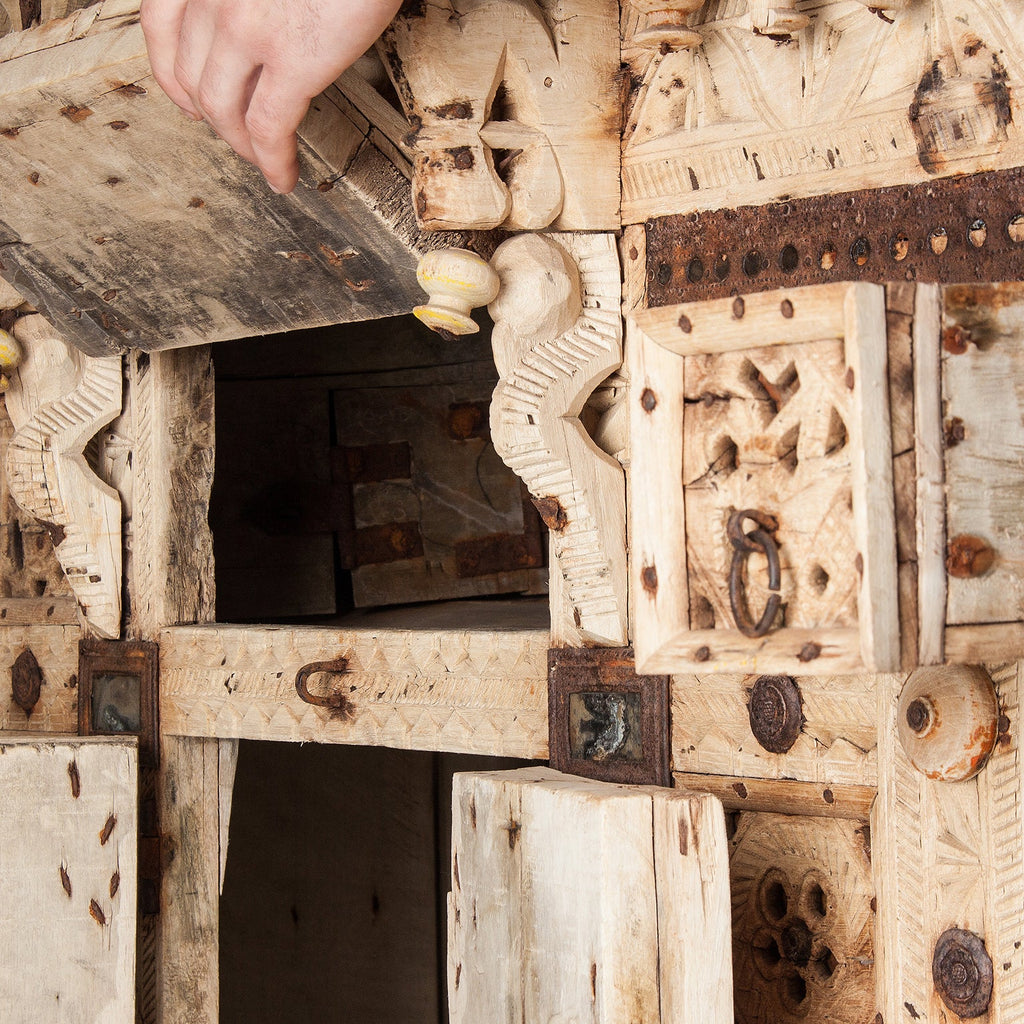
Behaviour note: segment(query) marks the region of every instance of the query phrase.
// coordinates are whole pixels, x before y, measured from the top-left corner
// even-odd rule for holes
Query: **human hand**
[[[298,181],[297,130],[311,99],[329,85],[373,43],[400,7],[400,0],[141,0],[141,19],[154,76],[169,97],[191,117],[204,120],[240,155],[258,166],[275,192],[290,192]]]

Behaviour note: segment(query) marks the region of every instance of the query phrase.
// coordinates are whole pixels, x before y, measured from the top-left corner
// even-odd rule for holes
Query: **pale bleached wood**
[[[950,664],[973,664],[995,662],[1008,658],[1024,658],[1024,624],[1016,622],[972,626],[947,626],[945,633],[944,653],[945,661]]]
[[[4,738],[0,744],[0,772],[3,795],[0,813],[0,919],[6,946],[0,967],[0,1000],[6,1018],[25,1024],[95,1022],[99,1024],[134,1024],[137,861],[137,751],[134,739],[39,740]]]
[[[217,1024],[219,1013],[218,936],[221,823],[219,814],[220,744],[216,741],[166,735],[161,735],[161,761],[158,801],[163,857],[160,930],[157,967],[157,1024]]]
[[[917,285],[913,329],[914,363],[915,448],[917,482],[917,533],[918,615],[919,627],[918,660],[921,665],[941,664],[944,659],[944,631],[946,615],[945,516],[941,381],[940,374],[941,296],[938,285]]]
[[[629,318],[626,330],[625,355],[631,387],[628,401],[631,448],[627,487],[629,564],[630,624],[636,650],[637,669],[641,672],[675,671],[673,657],[665,658],[673,667],[653,669],[652,661],[681,624],[688,622],[689,598],[685,531],[677,527],[685,522],[685,494],[681,484],[683,468],[683,359],[660,344],[651,343],[645,333]],[[673,521],[676,528],[663,529],[667,521]]]
[[[797,781],[755,778],[747,776],[711,775],[672,771],[676,786],[696,791],[712,793],[720,799],[728,811],[770,812],[805,817],[846,818],[867,821],[877,792],[874,786],[835,784],[824,785]]]
[[[132,451],[130,478],[125,488],[130,495],[126,529],[131,540],[131,571],[128,578],[131,603],[130,633],[140,638],[155,639],[161,626],[212,620],[215,586],[212,540],[208,517],[214,458],[213,364],[209,347],[196,347],[141,356],[137,353],[128,359],[129,404],[123,428]]]
[[[939,0],[926,4],[910,3],[890,12],[895,24],[883,22],[864,4],[836,3],[814,10],[798,5],[811,23],[784,45],[751,32],[748,4],[705,4],[700,21],[701,47],[662,54],[645,50],[631,41],[635,26],[628,23],[624,55],[636,84],[623,137],[623,223],[633,223],[665,214],[761,204],[790,198],[925,181],[932,177],[1014,166],[1019,162],[1020,134],[1017,93],[1020,83],[1022,22],[1019,8]]]
[[[955,438],[944,446],[947,550],[958,536],[974,537],[993,548],[996,559],[989,570],[973,578],[947,578],[946,627],[987,623],[1018,623],[1024,616],[1024,536],[1020,529],[1021,473],[1020,453],[1024,445],[1024,352],[1019,341],[1024,333],[1024,284],[1016,283],[945,287],[942,333],[949,336],[941,355],[943,418]]]
[[[672,763],[674,771],[763,779],[790,779],[817,784],[817,792],[836,785],[873,786],[876,781],[877,676],[799,676],[804,724],[792,748],[783,755],[764,750],[753,736],[749,722],[749,695],[756,677],[743,674],[708,674],[672,677]]]
[[[743,356],[732,302],[679,306],[636,314],[630,345],[632,455],[630,468],[631,582],[638,664],[643,672],[710,671],[846,672],[899,666],[899,644],[891,453],[887,399],[885,313],[882,289],[867,284],[756,295],[758,334],[750,334]],[[717,624],[733,622],[726,586],[732,555],[726,536],[726,518],[733,509],[754,507],[779,516],[787,622],[793,624],[760,638],[745,638],[732,628],[706,628],[705,617]],[[815,455],[826,470],[834,465],[837,451],[850,468],[838,475],[836,497],[809,514],[805,497],[823,479]],[[695,317],[712,355],[680,357],[664,347],[695,333]],[[794,337],[787,333],[798,308],[804,310],[802,325]],[[794,402],[785,390],[790,377],[801,382]],[[722,337],[713,336],[711,307],[722,324]],[[781,462],[792,433],[793,466]],[[801,369],[802,377],[786,369],[789,355]],[[842,595],[857,588],[856,610]],[[643,323],[658,325],[659,338],[644,332]],[[747,398],[738,403],[717,401],[722,394]],[[817,336],[818,359],[804,339]],[[837,524],[831,540],[823,530],[834,518]],[[717,465],[731,449],[735,465]],[[814,579],[821,558],[830,567]],[[694,603],[699,599],[709,606],[705,616]],[[685,570],[688,590],[680,590],[680,577]],[[665,333],[674,322],[675,342]],[[723,453],[714,448],[721,433]],[[704,419],[717,429],[703,430]],[[799,541],[809,547],[802,558]]]
[[[618,128],[620,100],[614,78],[618,65],[617,7],[604,0],[592,3],[516,3],[455,0],[405,11],[388,28],[381,43],[383,59],[408,116],[415,126],[413,195],[420,223],[427,229],[515,227],[533,229],[549,226],[559,230],[608,230],[618,227]],[[492,144],[499,132],[509,159],[499,176]],[[503,84],[507,109],[493,109],[496,92]]]
[[[1019,855],[1021,786],[1018,743],[1013,727],[998,744],[989,767],[973,780],[952,784],[928,779],[909,762],[898,739],[898,676],[879,690],[879,787],[871,821],[873,871],[877,896],[876,977],[879,1009],[886,1020],[902,1020],[906,1012],[932,1024],[950,1019],[931,981],[931,962],[936,939],[949,927],[964,928],[983,937],[995,968],[997,994],[1005,983],[1007,1013],[989,1018],[1009,1024],[1022,1003],[1021,986],[1012,966],[1020,963],[1019,939],[1024,911],[1014,896],[1024,884],[1024,874]],[[1019,666],[1013,664],[990,669],[1006,713],[1019,709]]]
[[[728,876],[724,821],[717,798],[668,789],[613,786],[561,775],[548,769],[522,769],[515,772],[458,775],[454,785],[452,887],[449,905],[449,997],[452,1022],[506,1019],[537,1021],[558,1019],[678,1021],[724,1022],[732,1019],[729,961]]]
[[[219,846],[219,894],[223,894],[229,842],[229,831],[234,783],[236,775],[239,745],[237,740],[220,740],[218,755],[218,776]]]
[[[161,631],[161,728],[168,734],[231,738],[354,743],[534,758],[547,757],[547,630],[470,630],[348,629],[201,626],[172,628]],[[303,703],[295,692],[295,675],[303,665],[347,656],[350,670],[344,675],[313,674],[308,683],[313,693],[343,693],[352,715],[331,715],[330,710]]]
[[[489,308],[494,322],[492,349],[501,378],[491,403],[491,436],[497,453],[524,480],[549,528],[553,557],[549,572],[561,576],[555,596],[569,607],[552,605],[553,643],[593,642],[622,646],[627,643],[625,507],[625,483],[621,465],[597,447],[578,417],[593,389],[622,363],[619,274],[614,240],[608,235],[552,235],[539,237],[527,236],[504,243],[493,257],[503,290]]]
[[[623,230],[619,242],[620,263],[623,269],[623,299],[622,308],[625,315],[632,314],[644,308],[646,304],[647,285],[646,270],[646,229],[641,225],[628,225]]]
[[[850,285],[838,284],[780,291],[765,292],[729,298],[644,309],[633,314],[632,319],[640,330],[663,348],[680,355],[687,355],[744,350],[763,346],[792,344],[842,338],[848,327],[843,305]],[[793,315],[784,314],[782,305],[787,302],[786,312]]]
[[[121,507],[117,492],[97,478],[87,464],[82,450],[95,433],[114,418],[121,408],[121,361],[119,357],[91,358],[70,347],[41,315],[35,314],[20,318],[15,325],[15,335],[25,351],[25,359],[14,372],[5,400],[15,431],[7,446],[5,467],[8,490],[22,509],[58,529],[59,542],[54,546],[88,628],[102,637],[117,638],[121,628],[121,580],[122,576]]]
[[[895,671],[900,667],[898,591],[891,439],[888,396],[886,323],[884,290],[876,285],[861,283],[850,286],[845,299],[845,347],[847,363],[852,374],[855,412],[851,419],[849,443],[853,460],[853,508],[855,541],[861,562],[858,610],[862,656],[867,669],[878,672]]]
[[[35,624],[9,624],[5,621],[0,631],[0,731],[27,731],[49,734],[72,734],[78,731],[77,699],[78,644],[83,632],[78,625],[46,625],[44,620]],[[14,701],[11,686],[11,667],[24,650],[31,650],[43,674],[39,700],[29,717]]]

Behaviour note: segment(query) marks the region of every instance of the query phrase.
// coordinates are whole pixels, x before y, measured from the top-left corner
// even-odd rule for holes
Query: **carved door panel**
[[[747,670],[777,672],[892,670],[900,664],[884,294],[879,286],[859,284],[800,289],[645,310],[635,314],[631,326],[630,583],[638,667],[643,672]]]
[[[5,1017],[30,1024],[48,1022],[130,1024],[135,1020],[135,984],[137,869],[137,751],[134,740],[92,739],[52,739],[46,741],[6,738],[0,744],[0,919],[5,946],[0,961],[0,1001]]]
[[[727,841],[721,805],[712,795],[663,788],[618,786],[564,775],[544,767],[505,772],[457,774],[453,792],[452,890],[449,896],[448,986],[451,1022],[458,1024],[503,1020],[533,1022],[662,1021],[724,1024],[733,1022]]]

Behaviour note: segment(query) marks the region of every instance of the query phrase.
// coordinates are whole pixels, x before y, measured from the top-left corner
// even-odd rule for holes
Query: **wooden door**
[[[606,784],[532,767],[511,772],[457,774],[453,785],[452,890],[449,896],[448,988],[451,1024],[487,1022],[605,1024],[732,1024],[733,1008],[728,852],[723,808],[715,796],[674,789]]]
[[[0,745],[0,934],[4,935],[0,967],[0,1017],[25,1024],[131,1024],[135,1019],[135,982],[137,871],[137,749],[134,739],[4,738]]]

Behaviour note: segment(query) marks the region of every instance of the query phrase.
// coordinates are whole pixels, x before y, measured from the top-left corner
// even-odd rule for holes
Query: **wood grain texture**
[[[555,643],[624,645],[627,641],[625,483],[620,463],[600,450],[578,417],[594,388],[620,366],[622,358],[619,270],[614,241],[609,235],[547,235],[544,240],[528,237],[507,242],[494,254],[504,290],[489,308],[495,323],[491,344],[501,377],[491,403],[491,436],[497,453],[526,483],[548,525],[552,556],[550,572],[560,574],[558,594],[567,607],[552,607]],[[548,309],[559,300],[576,303],[566,318],[555,320]],[[558,280],[559,295],[545,293],[545,285]],[[558,626],[574,622],[574,628],[564,633]]]
[[[879,688],[879,792],[872,814],[872,860],[878,903],[878,1006],[886,1020],[908,1020],[913,1017],[938,1024],[949,1016],[931,982],[931,960],[936,939],[950,926],[974,931],[984,939],[996,971],[995,997],[988,1020],[1008,1024],[1021,1011],[1020,942],[1024,918],[1018,893],[1024,885],[1024,872],[1019,857],[1021,781],[1016,719],[1019,714],[1019,666],[1015,663],[989,669],[1009,725],[988,764],[977,778],[954,784],[931,781],[912,767],[897,738],[896,710],[899,685]]]
[[[1022,37],[1021,11],[990,0],[941,0],[903,5],[884,21],[861,2],[830,0],[801,12],[809,16],[808,26],[781,43],[773,34],[754,35],[746,2],[707,4],[690,21],[701,35],[701,46],[663,54],[631,44],[642,17],[632,8],[624,21],[625,55],[635,82],[628,101],[623,158],[623,223],[633,223],[658,215],[764,203],[787,198],[843,192],[1019,164],[1020,132],[1016,90],[1020,83],[1024,54],[1016,41]]]
[[[414,131],[414,204],[419,222],[427,229],[508,229],[607,230],[618,228],[619,186],[618,178],[620,102],[616,81],[619,65],[616,5],[607,0],[511,3],[501,0],[451,0],[437,5],[406,6],[384,34],[380,50]]]
[[[202,626],[172,628],[161,631],[161,727],[166,734],[189,736],[353,743],[534,758],[547,757],[547,630],[447,630],[285,628]],[[329,710],[302,703],[295,691],[295,675],[302,666],[347,656],[348,672],[343,675],[314,674],[308,683],[314,693],[339,692],[345,696],[347,714],[333,717]]]
[[[14,372],[6,406],[15,430],[6,449],[5,472],[9,492],[22,509],[53,528],[55,551],[89,629],[101,637],[114,638],[120,636],[122,571],[121,506],[117,492],[98,478],[86,462],[83,449],[93,436],[116,416],[121,406],[122,385],[120,357],[87,357],[70,346],[41,315],[35,314],[18,319],[13,332],[25,351],[25,359]]]
[[[0,833],[0,919],[7,947],[0,969],[0,1004],[24,1023],[90,1021],[100,1024],[132,1024],[135,1020],[134,976],[135,968],[137,833],[137,753],[134,739],[38,740],[5,738],[0,746],[0,765],[4,795]],[[69,772],[72,764],[78,779],[77,792],[73,792]]]
[[[83,349],[97,355],[130,346],[153,349],[408,312],[420,297],[414,277],[418,236],[403,231],[400,217],[390,210],[392,186],[379,180],[351,186],[343,175],[353,162],[376,158],[390,164],[368,138],[370,122],[347,116],[353,106],[331,90],[314,103],[301,130],[302,180],[293,196],[273,196],[257,173],[206,128],[184,119],[151,79],[141,28],[131,19],[97,19],[82,36],[0,62],[0,89],[4,110],[0,170],[6,202],[3,228],[5,275]],[[384,229],[376,213],[377,197],[365,189],[381,188],[380,206],[389,208]]]
[[[631,320],[630,360],[632,449],[629,475],[632,561],[631,582],[638,664],[644,672],[685,671],[840,672],[899,667],[899,638],[884,300],[879,287],[856,285],[805,289],[640,311]],[[728,579],[734,553],[726,532],[727,519],[735,509],[753,509],[778,517],[784,626],[759,638],[743,637],[734,625]],[[763,556],[750,556],[746,582],[751,609],[761,609],[766,598]]]
[[[771,753],[760,746],[751,731],[748,707],[750,691],[757,677],[738,674],[705,674],[672,677],[672,763],[674,771],[756,779],[785,779],[817,784],[817,796],[833,785],[874,786],[877,776],[876,751],[877,687],[884,678],[871,675],[843,676],[802,676],[797,679],[801,695],[804,724],[792,748],[784,754]]]
[[[944,448],[946,492],[946,550],[961,536],[975,537],[995,550],[995,562],[987,572],[969,578],[947,578],[946,625],[1019,622],[1024,616],[1024,539],[1019,531],[1020,451],[1024,443],[1024,353],[1019,340],[1024,329],[1024,285],[1016,282],[989,286],[952,286],[944,289],[942,327],[944,342],[941,360],[943,416],[949,439]]]
[[[600,1021],[618,1020],[726,1022],[732,1019],[732,989],[728,955],[728,871],[724,821],[717,799],[670,789],[613,786],[561,775],[548,769],[522,769],[515,772],[458,775],[454,785],[452,891],[449,897],[449,996],[452,1022],[507,1019]]]
[[[163,866],[160,931],[157,966],[157,1024],[215,1024],[219,1019],[219,979],[218,968],[219,896],[221,822],[219,811],[220,745],[216,739],[195,739],[164,734],[161,738],[161,763],[158,796]]]
[[[128,358],[129,393],[125,415],[116,427],[125,434],[130,458],[126,460],[126,477],[121,486],[129,498],[125,529],[131,540],[129,584],[130,604],[129,632],[140,639],[154,639],[162,626],[212,620],[215,588],[212,539],[208,519],[214,457],[213,369],[209,348],[197,347],[152,354],[136,353]]]

